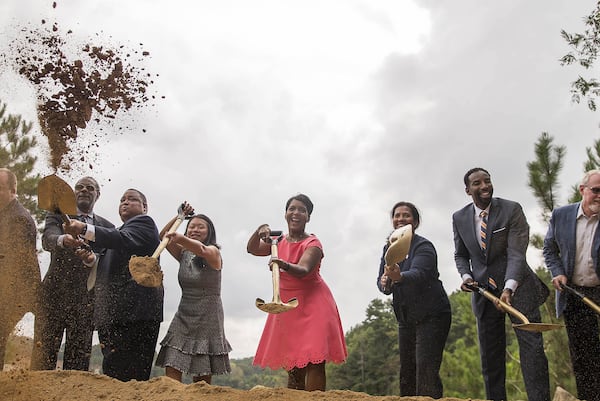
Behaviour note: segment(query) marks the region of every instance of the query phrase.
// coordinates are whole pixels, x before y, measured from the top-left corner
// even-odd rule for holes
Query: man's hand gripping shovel
[[[38,200],[38,207],[44,210],[60,215],[65,225],[71,224],[71,220],[68,215],[77,215],[77,205],[74,191],[67,183],[56,175],[52,174],[44,177],[39,181],[37,190]],[[82,243],[81,248],[88,250],[90,249],[89,245]]]
[[[256,306],[262,311],[273,314],[277,314],[291,310],[298,306],[298,300],[295,298],[290,299],[287,303],[282,302],[280,295],[279,282],[280,268],[276,262],[274,262],[271,270],[272,274],[273,292],[273,297],[271,303],[267,303],[258,297],[255,302]],[[274,259],[278,257],[278,251],[277,244],[282,235],[282,231],[271,231],[269,237],[265,238],[264,240],[271,243],[271,255]]]
[[[465,283],[464,286],[474,292],[478,292],[483,296],[508,313],[520,320],[523,323],[517,324],[513,324],[513,327],[516,328],[527,331],[536,332],[542,332],[561,328],[565,326],[560,324],[544,323],[530,322],[526,316],[510,305],[494,295],[490,291],[485,289],[477,283],[473,282],[474,283]]]

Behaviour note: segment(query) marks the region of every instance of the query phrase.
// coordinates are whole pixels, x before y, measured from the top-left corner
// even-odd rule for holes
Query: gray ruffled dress
[[[228,352],[232,349],[224,334],[224,313],[220,294],[221,290],[221,271],[213,269],[207,265],[205,260],[184,249],[181,256],[178,278],[182,291],[182,297],[177,311],[161,344],[161,348],[156,361],[156,366],[167,367],[172,367],[184,373],[196,376],[223,374],[231,371]]]

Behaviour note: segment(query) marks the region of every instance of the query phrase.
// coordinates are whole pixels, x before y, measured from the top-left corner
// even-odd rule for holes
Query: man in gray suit
[[[578,398],[590,401],[600,401],[600,347],[598,317],[595,312],[585,305],[578,296],[564,292],[561,285],[569,285],[595,302],[600,303],[600,230],[598,230],[598,215],[600,211],[600,170],[590,170],[584,176],[578,189],[582,197],[582,202],[567,205],[554,210],[552,214],[547,234],[545,238],[543,251],[545,262],[553,277],[552,282],[557,291],[556,310],[557,316],[564,315],[569,344],[569,349],[577,386]]]
[[[493,197],[493,187],[489,173],[483,168],[473,168],[464,175],[465,192],[472,198],[473,202],[453,214],[453,225],[455,248],[455,263],[463,280],[462,291],[470,291],[469,286],[474,284],[483,286],[504,301],[519,310],[532,322],[541,322],[539,306],[544,303],[550,292],[527,264],[525,255],[529,240],[529,227],[520,205],[513,201]],[[505,312],[477,292],[472,293],[472,307],[477,320],[482,370],[486,391],[486,398],[494,401],[507,400],[505,381],[506,373],[506,349]],[[521,368],[529,401],[550,401],[548,363],[544,351],[542,334],[515,329],[520,351]]]
[[[65,344],[62,370],[88,370],[92,346],[94,302],[94,290],[88,290],[86,285],[90,269],[86,267],[75,251],[82,243],[81,239],[65,233],[62,227],[63,221],[59,214],[49,213],[46,217],[42,240],[43,249],[52,253],[48,271],[43,280],[40,293],[40,314],[35,318],[34,337],[36,345],[32,353],[31,370],[52,370],[56,368],[57,358],[63,337],[65,331]],[[69,217],[105,227],[115,227],[108,220],[94,213],[94,206],[100,195],[100,186],[94,178],[88,176],[79,179],[75,185],[74,191],[78,215]],[[91,243],[92,250],[98,254],[103,250]]]

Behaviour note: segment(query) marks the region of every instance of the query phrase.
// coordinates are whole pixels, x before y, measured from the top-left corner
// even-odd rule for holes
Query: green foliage
[[[399,394],[399,359],[397,322],[394,315],[390,299],[383,301],[379,299],[373,299],[366,309],[366,319],[359,325],[351,329],[346,335],[346,339],[349,355],[345,364],[327,366],[328,379],[328,388],[344,389],[376,395]]]
[[[542,209],[542,217],[544,221],[548,221],[551,211],[557,206],[558,176],[563,166],[563,160],[566,150],[564,146],[557,146],[553,144],[554,138],[544,131],[534,145],[536,160],[527,163],[529,174],[528,184]]]
[[[567,65],[578,64],[586,69],[592,68],[598,56],[600,41],[600,2],[597,2],[595,8],[584,19],[585,28],[583,33],[568,33],[562,29],[561,35],[568,44],[572,50],[560,59],[561,65]],[[576,80],[571,83],[571,92],[573,101],[579,104],[583,97],[587,102],[588,108],[593,111],[597,110],[595,100],[600,94],[600,82],[594,78],[586,79],[580,76]]]
[[[475,317],[472,311],[470,294],[458,290],[449,295],[452,311],[452,323],[445,349],[440,373],[444,387],[444,395],[448,397],[484,399],[485,395],[480,363],[480,357]]]
[[[34,174],[33,171],[37,158],[33,153],[37,145],[37,141],[30,133],[32,128],[32,124],[22,120],[21,115],[12,115],[6,113],[6,105],[0,101],[0,167],[5,167],[14,172],[17,177],[18,185],[18,193],[20,202],[30,211],[35,220],[39,222],[43,221],[44,214],[41,210],[37,208],[37,184],[41,177],[39,174]]]
[[[583,165],[583,172],[595,169],[600,169],[600,140],[595,140],[593,147],[586,147],[586,153],[587,159]],[[579,189],[579,185],[578,183],[572,186],[572,193],[568,201],[570,203],[580,202],[582,198]]]
[[[277,370],[265,369],[252,365],[253,357],[231,360],[231,373],[227,375],[217,375],[212,377],[212,384],[247,390],[257,385],[272,387],[287,387],[287,374],[284,369]]]

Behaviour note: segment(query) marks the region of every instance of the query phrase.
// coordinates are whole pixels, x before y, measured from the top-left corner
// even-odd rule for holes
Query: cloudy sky
[[[226,333],[234,349],[232,358],[252,356],[266,316],[253,305],[256,297],[271,299],[271,282],[266,260],[245,253],[246,240],[261,222],[285,230],[284,202],[298,192],[309,194],[316,206],[307,230],[318,235],[325,247],[322,274],[336,297],[345,331],[363,321],[368,302],[381,296],[375,284],[383,240],[391,230],[389,210],[397,200],[413,201],[423,213],[419,233],[433,241],[438,251],[440,276],[448,293],[457,290],[460,281],[453,262],[451,213],[469,202],[462,183],[464,171],[479,165],[491,171],[496,195],[522,202],[533,231],[544,232],[538,207],[527,186],[526,163],[534,158],[533,143],[545,131],[568,149],[563,172],[561,201],[565,201],[570,186],[580,178],[586,149],[599,137],[597,115],[570,100],[569,83],[585,71],[559,65],[558,59],[568,51],[559,30],[582,31],[582,17],[594,7],[594,1],[521,1],[483,2],[476,0],[435,1],[387,0],[267,0],[125,1],[60,1],[54,10],[50,0],[5,0],[0,3],[0,51],[26,27],[40,27],[40,20],[56,21],[62,33],[72,28],[72,38],[107,46],[144,47],[150,54],[143,67],[158,76],[152,89],[165,98],[153,106],[122,117],[131,129],[117,132],[105,127],[100,147],[93,149],[93,170],[84,165],[62,176],[72,184],[80,175],[95,175],[103,189],[95,211],[118,224],[117,201],[127,187],[139,188],[149,197],[149,213],[161,228],[175,213],[178,204],[185,199],[214,220],[224,259],[222,294],[226,318]],[[35,89],[6,68],[0,72],[0,100],[8,104],[8,112],[35,121]],[[166,252],[161,259],[165,277],[165,320],[161,329],[161,339],[176,309],[180,295],[175,262]],[[51,173],[46,152],[41,151],[38,169],[42,175]],[[533,266],[539,263],[539,252],[530,250],[528,257]],[[79,134],[84,138],[98,134],[91,129]],[[42,144],[47,143],[36,125],[34,129]],[[47,257],[41,256],[43,273],[47,267]]]

